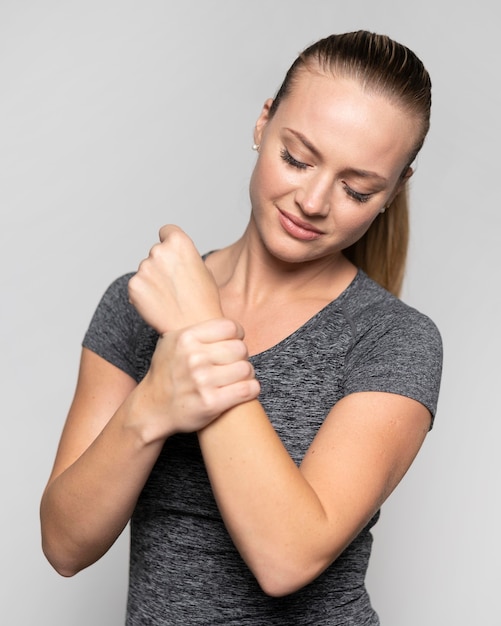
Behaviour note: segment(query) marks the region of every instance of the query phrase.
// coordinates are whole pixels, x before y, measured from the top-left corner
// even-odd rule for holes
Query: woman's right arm
[[[76,391],[61,438],[52,472],[41,501],[42,546],[47,559],[60,574],[69,577],[99,559],[111,546],[127,524],[140,491],[161,449],[161,441],[145,446],[135,425],[135,405],[133,391],[136,387],[135,381],[119,369],[84,347],[82,354]]]
[[[159,339],[147,374],[139,384],[122,371],[88,349],[83,349],[76,392],[62,435],[52,472],[41,500],[42,546],[47,559],[60,574],[69,577],[98,560],[114,543],[130,519],[138,497],[167,438],[175,433],[198,431],[231,407],[254,398],[259,394],[259,387],[247,358],[242,329],[232,321],[220,318],[164,334]]]

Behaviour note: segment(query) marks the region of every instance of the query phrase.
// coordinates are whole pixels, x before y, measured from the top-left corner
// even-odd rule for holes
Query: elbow
[[[68,578],[74,576],[81,568],[75,566],[74,561],[71,557],[69,551],[64,548],[66,542],[62,539],[64,535],[61,531],[55,524],[51,522],[51,517],[46,513],[45,498],[45,492],[40,505],[40,512],[41,550],[48,562],[57,573],[62,576]]]
[[[91,563],[84,563],[76,555],[74,551],[66,549],[62,542],[56,539],[52,540],[42,529],[42,536],[41,545],[42,551],[45,557],[54,570],[60,575],[66,578],[71,578]]]
[[[263,581],[258,580],[258,583],[263,593],[270,597],[275,598],[279,598],[284,597],[298,591],[301,587],[290,586],[289,584],[284,584],[284,581],[271,581],[267,580]]]
[[[71,566],[70,564],[61,559],[54,557],[46,548],[42,548],[45,556],[47,560],[52,567],[57,573],[63,577],[68,578],[72,577],[78,573],[79,569]]]
[[[70,578],[76,575],[80,570],[74,569],[70,569],[64,566],[65,565],[60,566],[52,563],[51,564],[56,572],[61,576],[66,578]]]
[[[50,548],[47,541],[42,539],[42,551],[48,562],[59,575],[68,578],[72,577],[84,568],[77,567],[75,563],[71,561],[71,559],[66,558],[57,551]]]
[[[68,578],[72,577],[93,563],[99,557],[95,557],[95,552],[76,542],[66,535],[62,529],[53,524],[42,515],[41,518],[41,550],[48,562],[57,573],[63,577]]]
[[[283,597],[289,595],[298,591],[309,583],[313,579],[305,579],[302,577],[286,575],[281,576],[277,575],[268,575],[256,576],[257,581],[262,591],[268,596],[275,598]]]
[[[271,597],[278,598],[289,595],[298,591],[316,579],[329,564],[322,565],[309,563],[307,564],[293,564],[285,562],[272,564],[267,563],[253,569],[253,573],[262,591],[267,595]]]

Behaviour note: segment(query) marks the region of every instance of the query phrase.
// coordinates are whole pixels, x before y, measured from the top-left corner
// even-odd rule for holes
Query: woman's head
[[[305,72],[309,72],[356,81],[365,93],[382,96],[399,109],[405,112],[413,122],[414,135],[401,176],[403,182],[410,172],[409,168],[422,146],[430,125],[431,91],[430,77],[419,58],[409,49],[386,36],[363,31],[328,36],[306,48],[293,63],[269,108],[268,117],[273,118],[283,101],[289,97]],[[376,218],[363,237],[344,251],[346,256],[389,290],[398,294],[403,278],[408,239],[408,215],[406,193],[406,185],[403,185],[385,212]]]
[[[409,165],[414,159],[422,146],[430,125],[431,95],[431,81],[429,75],[419,58],[409,49],[386,36],[363,31],[334,35],[322,39],[305,49],[292,64],[270,108],[270,118],[274,114],[282,100],[290,93],[301,71],[316,71],[338,77],[355,79],[366,91],[385,96],[420,121],[420,133],[412,154],[409,155]]]

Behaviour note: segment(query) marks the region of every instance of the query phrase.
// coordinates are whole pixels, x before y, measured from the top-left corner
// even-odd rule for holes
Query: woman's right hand
[[[175,433],[196,431],[204,427],[229,408],[255,398],[259,392],[259,386],[247,357],[242,328],[224,317],[166,333],[159,339],[150,368],[142,382],[138,386],[129,376],[88,349],[83,350],[77,388],[58,449],[54,466],[41,502],[41,514],[43,549],[49,561],[61,575],[70,576],[96,561],[110,548],[129,520],[140,492],[151,471],[166,438]]]
[[[159,338],[148,373],[133,393],[140,409],[134,412],[138,417],[143,440],[147,442],[164,439],[178,432],[194,432],[203,428],[227,410],[239,404],[255,399],[259,395],[260,387],[248,358],[247,348],[243,340],[243,329],[235,322],[225,318],[218,318],[199,323],[184,329],[167,332]]]

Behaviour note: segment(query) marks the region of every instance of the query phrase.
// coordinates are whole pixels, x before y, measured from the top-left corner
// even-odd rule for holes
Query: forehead
[[[376,164],[398,167],[398,162],[405,166],[419,136],[419,124],[417,119],[406,110],[384,95],[367,90],[356,80],[308,70],[299,72],[291,87],[291,91],[280,104],[272,121],[279,128],[289,128],[306,136],[324,156],[344,151],[357,161],[358,166],[370,169]]]

